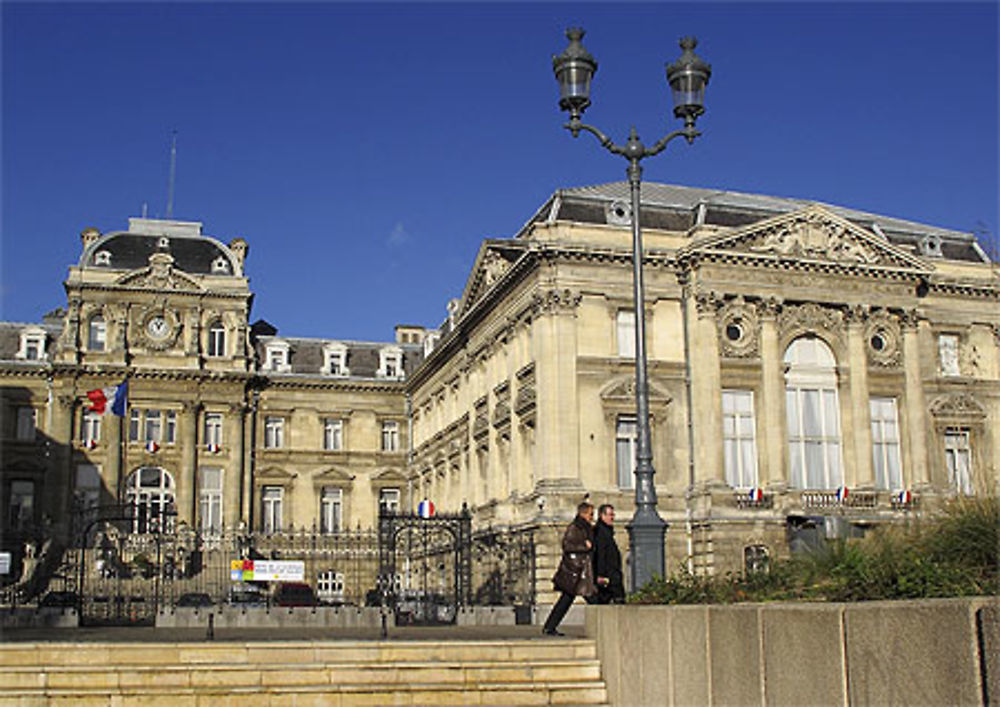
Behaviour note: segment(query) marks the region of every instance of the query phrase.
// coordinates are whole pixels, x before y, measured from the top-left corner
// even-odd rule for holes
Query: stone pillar
[[[580,295],[569,290],[551,290],[536,296],[535,345],[537,400],[537,438],[538,452],[535,470],[535,485],[557,479],[572,479],[571,487],[579,484],[580,475],[579,452],[579,404],[578,400],[576,315],[575,310],[581,299]]]
[[[71,501],[75,478],[73,471],[73,426],[76,400],[74,396],[62,394],[50,398],[51,412],[51,429],[46,431],[52,441],[48,444],[49,460],[49,467],[46,471],[51,474],[42,489],[36,489],[36,494],[43,495],[42,511],[54,523],[53,530],[57,537],[65,537],[70,529],[69,524]]]
[[[780,491],[787,487],[788,480],[785,465],[787,442],[786,436],[787,432],[784,389],[784,366],[778,338],[777,317],[781,303],[773,297],[760,303],[758,310],[760,321],[760,349],[762,376],[758,428],[763,431],[759,453],[761,461],[759,483],[761,487],[775,488]]]
[[[718,339],[716,314],[719,304],[719,297],[714,293],[699,292],[694,294],[688,308],[688,313],[692,336],[691,359],[693,426],[696,485],[725,486],[723,458],[720,349]]]
[[[127,444],[128,417],[122,417],[112,414],[104,416],[101,425],[101,433],[105,448],[105,463],[102,475],[107,485],[107,490],[112,499],[116,502],[124,502],[124,495],[123,490],[128,470],[124,466],[124,450]],[[128,408],[125,415],[130,414]]]
[[[929,483],[927,449],[926,405],[920,369],[919,334],[919,320],[915,311],[905,312],[902,318],[905,391],[905,402],[903,406],[906,417],[906,426],[909,438],[909,463],[905,465],[909,470],[909,478],[903,481],[914,487],[927,487]]]
[[[228,448],[228,455],[229,462],[223,472],[223,524],[225,528],[236,528],[243,516],[241,516],[241,476],[246,473],[244,434],[244,423],[245,407],[241,402],[230,405],[227,430],[230,434],[230,440],[227,445],[224,437],[224,448]]]
[[[851,434],[854,449],[844,454],[845,461],[850,460],[854,468],[853,479],[846,473],[844,481],[845,485],[867,490],[874,490],[875,484],[872,456],[872,445],[868,377],[868,363],[866,351],[865,328],[868,313],[867,308],[855,307],[849,310],[847,318],[847,334],[849,385],[850,398],[848,407],[851,417]]]
[[[194,527],[197,521],[197,491],[198,437],[197,430],[199,418],[200,403],[190,401],[183,404],[180,433],[181,443],[181,464],[180,473],[177,485],[177,500],[178,522],[183,521]]]

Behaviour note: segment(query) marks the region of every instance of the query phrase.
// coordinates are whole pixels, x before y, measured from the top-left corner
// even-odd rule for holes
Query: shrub
[[[892,526],[878,529],[864,539],[831,541],[819,550],[772,563],[768,571],[718,576],[694,575],[685,568],[669,578],[656,577],[629,598],[630,603],[666,603],[671,604],[728,603],[748,601],[801,600],[851,601],[993,594],[1000,588],[1000,499],[990,498],[954,500],[945,505],[943,512],[926,523],[907,528]]]

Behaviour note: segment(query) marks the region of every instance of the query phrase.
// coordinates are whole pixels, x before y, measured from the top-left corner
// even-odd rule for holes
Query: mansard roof
[[[815,201],[739,192],[735,191],[643,182],[641,223],[644,228],[684,231],[699,225],[739,228],[782,214],[801,210],[810,205],[817,205],[861,227],[884,235],[889,243],[919,254],[926,238],[937,239],[940,244],[940,258],[972,262],[988,262],[973,234]],[[561,189],[551,196],[520,231],[518,237],[524,236],[535,223],[562,221],[602,224],[609,223],[609,206],[620,201],[627,207],[631,199],[628,182],[615,182],[604,184]]]
[[[419,344],[409,344],[390,342],[369,342],[282,336],[257,336],[255,343],[258,360],[264,363],[267,344],[282,342],[288,344],[290,370],[285,374],[318,376],[322,374],[324,365],[324,348],[331,345],[342,346],[346,349],[346,365],[350,372],[349,378],[375,378],[380,365],[380,351],[387,348],[397,348],[402,351],[403,367],[404,373],[408,376],[417,368],[423,358],[423,346]],[[269,371],[268,375],[283,375]]]
[[[112,270],[134,270],[147,267],[151,255],[164,251],[172,256],[174,269],[195,275],[242,276],[242,265],[231,249],[215,238],[202,234],[202,223],[194,222],[131,218],[128,231],[115,231],[103,235],[84,249],[79,262],[80,268],[96,268]],[[224,265],[224,270],[217,267],[220,257]]]

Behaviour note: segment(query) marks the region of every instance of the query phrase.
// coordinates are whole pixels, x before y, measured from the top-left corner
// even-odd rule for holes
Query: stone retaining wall
[[[704,606],[587,606],[585,624],[588,637],[596,639],[611,704],[623,707],[654,705],[980,705],[1000,703],[1000,600],[987,598],[886,602]]]

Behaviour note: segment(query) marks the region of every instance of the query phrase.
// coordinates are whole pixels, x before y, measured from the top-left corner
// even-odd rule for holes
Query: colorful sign
[[[231,581],[305,581],[304,561],[247,560],[231,560]]]

